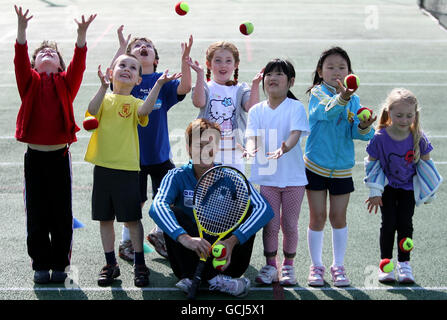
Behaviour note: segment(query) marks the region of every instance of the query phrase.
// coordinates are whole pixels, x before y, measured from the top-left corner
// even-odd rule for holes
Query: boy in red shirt
[[[27,218],[27,241],[28,253],[32,260],[32,267],[34,271],[34,282],[41,284],[51,282],[63,283],[67,275],[64,270],[70,265],[73,225],[71,186],[71,156],[68,150],[69,145],[77,140],[76,133],[79,129],[75,122],[72,105],[81,84],[85,68],[86,52],[86,31],[97,15],[91,15],[86,21],[83,15],[81,23],[74,19],[78,26],[76,44],[73,58],[67,69],[55,43],[44,41],[29,61],[26,33],[28,22],[33,16],[29,16],[29,10],[23,13],[22,8],[15,6],[18,20],[17,40],[15,44],[15,56],[14,61],[17,85],[22,103],[17,118],[15,135],[17,140],[28,144],[24,162],[25,178],[25,190],[24,194]]]

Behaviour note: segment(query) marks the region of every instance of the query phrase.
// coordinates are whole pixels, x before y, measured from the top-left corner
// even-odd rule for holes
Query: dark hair
[[[292,78],[295,78],[296,73],[292,63],[287,60],[277,58],[272,60],[265,66],[263,74],[262,85],[264,91],[264,81],[266,74],[276,70],[278,70],[286,74],[288,81],[291,81]],[[289,90],[288,89],[287,97],[296,100],[300,100]]]
[[[30,63],[32,68],[35,68],[35,60],[36,58],[38,53],[42,50],[46,48],[54,49],[57,53],[59,58],[61,71],[65,71],[66,67],[62,57],[57,46],[57,44],[58,43],[45,40],[41,44],[34,52]]]
[[[134,45],[137,41],[141,40],[146,42],[152,44],[152,47],[155,53],[155,57],[153,67],[154,65],[154,72],[156,72],[157,66],[159,61],[159,57],[158,52],[153,43],[151,40],[145,37],[134,37],[129,43],[126,49],[126,53],[129,54],[131,53],[133,43]]]
[[[348,72],[349,74],[353,73],[353,72],[350,59],[346,51],[340,47],[336,46],[338,47],[332,47],[329,49],[323,52],[320,57],[317,64],[316,69],[313,74],[313,81],[312,86],[307,89],[306,93],[309,93],[312,89],[314,87],[320,84],[324,81],[323,80],[319,75],[319,71],[321,71],[323,67],[323,64],[326,58],[331,55],[338,55],[345,59],[347,63],[348,67]]]

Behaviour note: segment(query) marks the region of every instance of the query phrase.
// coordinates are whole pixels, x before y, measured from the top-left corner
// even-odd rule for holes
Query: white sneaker
[[[309,286],[315,287],[319,287],[324,286],[324,279],[325,267],[323,266],[317,266],[311,265],[310,267],[310,271],[307,282]]]
[[[175,288],[176,287],[185,293],[188,294],[190,290],[190,288],[192,284],[192,280],[188,278],[184,278],[175,284]]]
[[[255,279],[255,283],[256,282],[260,284],[272,284],[272,282],[278,282],[278,270],[274,267],[270,265],[264,265],[260,270],[258,274]]]
[[[397,264],[398,278],[398,282],[401,283],[412,284],[415,282],[414,277],[412,273],[412,269],[408,261],[404,262],[398,262]]]
[[[384,272],[379,269],[378,277],[378,281],[381,283],[391,283],[395,282],[395,276],[394,271],[393,269],[390,273]]]
[[[209,280],[208,281],[209,285],[209,290],[216,290],[238,297],[243,297],[247,295],[249,291],[250,285],[250,280],[244,277],[238,278],[232,278],[232,277],[220,274]]]
[[[285,286],[295,285],[297,282],[294,267],[290,265],[283,265],[282,268],[281,272],[280,285]]]

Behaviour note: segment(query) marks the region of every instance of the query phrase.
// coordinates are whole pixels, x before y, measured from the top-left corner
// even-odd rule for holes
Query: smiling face
[[[343,81],[345,77],[349,74],[348,64],[345,58],[340,55],[336,54],[332,54],[327,57],[326,58],[323,63],[322,68],[317,70],[320,77],[328,84],[334,87],[337,87],[337,80]]]
[[[294,84],[294,78],[288,79],[288,75],[278,68],[276,68],[268,72],[264,75],[263,82],[263,86],[265,91],[269,97],[275,98],[286,97],[289,89]]]
[[[207,60],[206,65],[211,71],[213,75],[213,80],[217,83],[223,85],[228,81],[229,81],[238,65],[233,54],[230,50],[226,49],[216,49],[210,61]]]
[[[141,76],[142,68],[140,63],[137,58],[132,56],[126,55],[121,55],[115,60],[112,70],[112,78],[114,89],[116,85],[133,87],[141,82]]]
[[[396,132],[404,134],[410,132],[411,127],[414,123],[416,118],[416,105],[402,101],[394,103],[390,108],[389,114],[391,121],[390,128]]]

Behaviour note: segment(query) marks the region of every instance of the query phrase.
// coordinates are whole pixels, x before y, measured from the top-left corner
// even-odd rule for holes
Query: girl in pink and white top
[[[266,264],[259,272],[255,282],[263,284],[270,284],[279,280],[281,285],[296,285],[296,278],[293,264],[298,241],[298,219],[307,181],[302,151],[298,143],[300,137],[308,135],[310,131],[307,117],[303,104],[291,93],[290,88],[294,85],[295,71],[290,62],[280,59],[274,59],[266,65],[262,80],[263,88],[267,96],[267,100],[257,104],[250,109],[248,116],[247,130],[245,134],[247,141],[246,149],[244,153],[245,158],[255,157],[251,172],[250,182],[260,185],[261,194],[265,197],[272,207],[274,212],[274,217],[263,229],[264,254],[266,258]],[[281,270],[281,277],[279,277],[277,264],[278,238],[280,228],[283,233],[283,248],[284,258]]]

